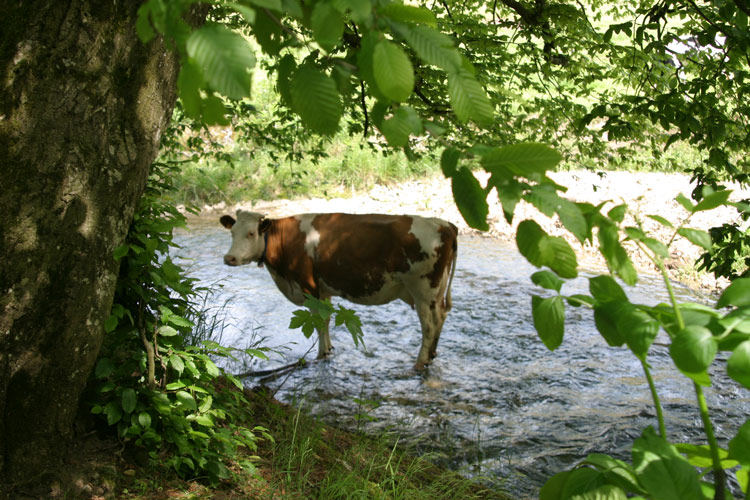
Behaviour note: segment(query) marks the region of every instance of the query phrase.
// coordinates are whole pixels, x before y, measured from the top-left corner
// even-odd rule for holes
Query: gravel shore
[[[203,207],[200,218],[226,213],[232,213],[238,208],[260,212],[276,217],[307,212],[334,212],[412,214],[440,217],[457,225],[462,233],[477,232],[467,226],[454,203],[449,179],[435,177],[388,186],[377,185],[365,193],[352,193],[350,197],[245,202],[230,206],[223,204]],[[565,196],[574,201],[585,201],[596,205],[606,200],[605,210],[621,203],[629,205],[625,223],[632,224],[634,215],[641,220],[647,232],[665,243],[672,237],[671,231],[645,216],[656,213],[678,225],[688,214],[674,199],[680,192],[689,198],[693,188],[687,175],[675,173],[566,171],[549,174],[554,181],[569,188]],[[588,244],[583,246],[565,230],[556,218],[548,218],[526,202],[522,202],[517,206],[512,226],[505,221],[499,201],[494,193],[490,197],[489,232],[483,234],[496,239],[503,244],[514,244],[515,230],[519,222],[528,218],[536,220],[549,234],[566,237],[576,252],[581,266],[592,271],[600,271],[606,268],[603,258]],[[710,274],[695,272],[693,263],[701,253],[700,249],[678,236],[670,248],[671,258],[668,262],[672,278],[698,290],[711,293],[723,289],[728,283],[724,280],[717,280]],[[703,230],[729,222],[739,221],[737,211],[730,207],[722,207],[711,211],[699,213],[692,217],[687,226]],[[648,259],[629,248],[636,267],[641,273],[655,273],[656,269]],[[750,191],[731,186],[734,190],[729,200],[750,199]]]

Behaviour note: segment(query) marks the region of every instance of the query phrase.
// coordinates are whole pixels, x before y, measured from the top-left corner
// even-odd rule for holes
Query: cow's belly
[[[401,299],[410,304],[414,303],[403,282],[395,276],[387,276],[381,286],[374,291],[365,295],[353,294],[346,290],[337,289],[326,284],[324,280],[320,280],[319,285],[323,295],[330,296],[338,296],[357,304],[368,305],[381,305],[399,299]]]

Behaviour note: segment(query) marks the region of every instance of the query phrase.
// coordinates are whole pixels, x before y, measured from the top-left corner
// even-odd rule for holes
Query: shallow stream
[[[492,239],[462,235],[459,240],[459,257],[452,289],[453,307],[445,323],[438,348],[438,355],[425,376],[411,370],[421,341],[417,314],[401,301],[374,308],[341,303],[356,310],[362,320],[366,349],[355,347],[350,335],[342,326],[331,329],[334,356],[267,383],[281,400],[300,402],[329,424],[372,432],[393,431],[422,452],[433,452],[435,460],[467,474],[482,477],[520,498],[534,498],[546,478],[596,451],[629,460],[631,444],[645,427],[657,423],[640,363],[623,348],[609,348],[595,329],[590,310],[566,307],[566,335],[561,347],[550,353],[537,337],[531,318],[530,294],[544,294],[528,280],[534,270],[513,247],[504,246]],[[190,230],[178,233],[175,240],[183,248],[175,252],[203,284],[223,286],[210,300],[226,321],[221,343],[240,346],[265,336],[264,345],[280,351],[269,361],[255,363],[250,368],[261,369],[288,364],[307,354],[311,362],[317,353],[315,338],[307,339],[300,332],[287,329],[294,307],[276,288],[267,271],[252,265],[230,269],[221,259],[230,246],[230,234],[214,221],[191,223]],[[700,417],[695,407],[691,384],[673,368],[666,346],[654,345],[648,357],[664,408],[670,440],[698,442],[702,436]],[[718,437],[724,446],[750,413],[750,393],[716,370],[714,386],[706,391]],[[668,300],[658,279],[647,276],[627,292],[632,302],[654,304]],[[587,293],[586,275],[566,283],[563,293]],[[681,300],[705,300],[678,286]],[[245,381],[251,387],[259,382],[251,378]],[[665,343],[662,332],[656,342]]]

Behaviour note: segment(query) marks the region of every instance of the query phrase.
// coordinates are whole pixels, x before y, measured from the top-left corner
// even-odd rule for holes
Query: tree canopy
[[[311,131],[327,136],[345,125],[353,133],[370,134],[375,127],[390,146],[412,154],[420,138],[455,147],[468,159],[482,154],[474,147],[529,142],[550,143],[576,164],[592,167],[629,157],[637,150],[656,158],[680,140],[699,150],[703,164],[676,166],[694,169],[702,181],[728,176],[745,181],[748,167],[745,151],[750,143],[748,116],[748,4],[744,0],[711,2],[627,2],[475,1],[390,2],[363,0],[218,2],[205,26],[191,32],[178,16],[192,3],[150,0],[140,9],[139,34],[146,41],[158,31],[172,39],[183,60],[178,89],[185,112],[208,123],[225,123],[229,120],[222,98],[239,99],[251,96],[249,73],[257,63],[249,38],[257,43],[282,99],[275,119],[278,141],[286,133],[279,124],[298,119]]]

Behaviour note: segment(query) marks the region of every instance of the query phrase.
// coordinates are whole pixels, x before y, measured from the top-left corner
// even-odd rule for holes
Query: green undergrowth
[[[249,425],[263,425],[275,439],[260,441],[253,455],[254,470],[237,467],[231,479],[222,480],[217,486],[209,487],[199,479],[188,481],[177,478],[170,470],[153,463],[146,465],[134,453],[105,453],[106,459],[92,455],[88,463],[78,466],[83,469],[96,467],[101,472],[89,473],[88,477],[107,478],[104,489],[95,479],[88,482],[87,489],[98,492],[100,498],[147,499],[175,498],[180,499],[215,498],[290,499],[329,499],[342,498],[381,499],[511,499],[502,492],[486,488],[475,481],[434,465],[425,459],[416,457],[403,450],[391,436],[385,435],[375,437],[343,431],[327,425],[296,407],[278,402],[262,390],[244,390],[249,404],[244,411]],[[77,498],[75,494],[62,497]],[[87,474],[84,470],[78,481]]]
[[[328,157],[319,158],[315,164],[310,158],[299,161],[273,160],[267,153],[261,152],[254,154],[238,149],[229,154],[230,160],[218,160],[209,158],[183,164],[175,180],[176,192],[173,197],[177,203],[213,204],[223,202],[232,203],[249,200],[286,198],[347,196],[354,192],[371,188],[374,184],[390,184],[433,175],[439,172],[438,162],[426,156],[409,162],[402,153],[392,153],[386,156],[355,140],[344,136],[336,139],[327,146]]]

